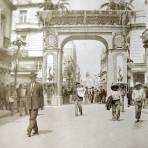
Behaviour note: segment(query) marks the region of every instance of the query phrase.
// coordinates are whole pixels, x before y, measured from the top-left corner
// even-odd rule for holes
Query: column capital
[[[63,55],[63,49],[61,48],[57,48],[57,52],[59,53],[60,51]]]

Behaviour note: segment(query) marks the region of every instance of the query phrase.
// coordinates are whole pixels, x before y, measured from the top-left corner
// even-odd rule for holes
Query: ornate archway
[[[97,40],[103,43],[107,50],[107,89],[109,95],[110,93],[110,87],[113,82],[117,81],[116,74],[113,72],[116,68],[116,63],[114,60],[115,55],[118,55],[119,52],[121,56],[122,55],[127,55],[126,39],[122,32],[126,30],[126,27],[123,28],[120,24],[120,16],[119,12],[109,11],[70,11],[66,13],[62,14],[58,11],[45,11],[41,11],[38,15],[40,20],[43,25],[44,41],[44,57],[43,82],[45,82],[47,78],[47,55],[54,55],[54,68],[55,74],[54,79],[57,85],[57,90],[56,95],[53,99],[53,104],[58,105],[62,104],[62,60],[63,48],[66,43],[71,40],[83,40],[81,39]],[[127,77],[128,76],[124,75],[124,83],[127,83]],[[127,69],[128,68],[124,67],[124,73],[127,74]],[[124,56],[124,63],[128,57]]]

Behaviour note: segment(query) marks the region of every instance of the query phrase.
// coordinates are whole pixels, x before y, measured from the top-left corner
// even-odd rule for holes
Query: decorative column
[[[113,60],[112,49],[108,49],[108,54],[107,69],[107,96],[111,95],[111,86],[114,81],[114,67]]]
[[[125,100],[126,93],[127,79],[127,59],[128,55],[126,43],[126,38],[124,34],[122,33],[124,32],[116,32],[113,37],[113,50],[112,52],[114,64],[113,63],[114,71],[114,82],[119,84],[121,94],[122,98],[121,102],[122,106],[121,108],[122,112],[124,112]]]
[[[48,78],[47,74],[48,66],[49,66],[47,60],[48,62],[47,58],[49,55],[53,55],[54,59],[53,66],[53,73],[57,74],[52,76],[54,77],[53,79],[55,83],[56,81],[56,92],[52,98],[51,99],[51,105],[57,106],[62,105],[63,101],[62,100],[62,52],[63,54],[62,49],[59,49],[58,46],[58,36],[55,28],[51,26],[49,27],[44,28],[44,55],[43,62],[44,60],[43,72],[44,80],[42,80],[46,83],[48,83]],[[55,62],[56,61],[57,61],[55,66]]]
[[[145,80],[145,84],[148,85],[148,29],[147,29],[143,32],[142,37],[142,38],[145,50],[145,61],[146,67]]]
[[[42,73],[43,77],[42,75],[42,80],[43,84],[45,84],[47,80],[47,53],[45,51],[43,54],[43,60]]]
[[[63,104],[62,91],[62,76],[63,78],[62,73],[62,59],[63,53],[62,49],[58,49],[58,68],[57,83],[57,105],[62,105]]]

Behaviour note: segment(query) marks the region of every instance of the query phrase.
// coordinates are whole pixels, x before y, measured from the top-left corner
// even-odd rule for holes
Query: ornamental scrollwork
[[[50,28],[47,28],[46,32],[45,30],[44,41],[44,47],[46,50],[55,49],[57,48],[58,44],[58,40],[55,30]]]
[[[126,47],[126,41],[125,37],[121,32],[117,32],[117,34],[116,32],[113,38],[113,48],[116,49],[125,49]]]

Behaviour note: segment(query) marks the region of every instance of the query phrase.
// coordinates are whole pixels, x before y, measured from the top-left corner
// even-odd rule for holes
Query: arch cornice
[[[69,41],[76,40],[93,40],[100,41],[106,48],[107,50],[108,48],[108,44],[107,40],[103,37],[98,35],[94,35],[88,34],[86,35],[81,34],[77,35],[70,35],[66,36],[60,41],[60,45],[59,45],[61,49],[65,46],[65,44],[69,42]]]

